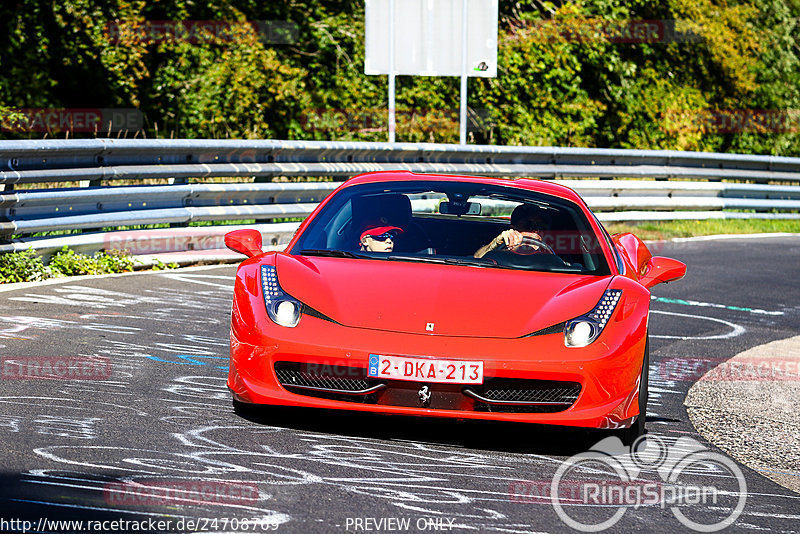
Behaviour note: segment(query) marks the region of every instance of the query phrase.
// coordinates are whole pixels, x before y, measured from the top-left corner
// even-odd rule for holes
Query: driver
[[[544,226],[544,222],[539,212],[539,208],[529,204],[521,204],[513,210],[510,220],[512,229],[503,231],[489,243],[481,247],[474,253],[474,257],[481,258],[489,252],[504,244],[509,250],[513,250],[521,245],[524,237],[530,237],[542,242],[542,238],[538,231]],[[535,245],[531,245],[536,251],[540,248]]]
[[[394,243],[396,236],[403,233],[403,229],[395,226],[372,226],[363,231],[360,237],[360,251],[381,252],[389,253],[393,251]]]

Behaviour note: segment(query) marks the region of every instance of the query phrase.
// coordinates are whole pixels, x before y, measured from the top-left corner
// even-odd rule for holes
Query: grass
[[[704,220],[661,221],[634,223],[606,223],[605,228],[612,234],[628,232],[634,233],[643,240],[654,240],[711,235],[730,234],[773,233],[800,233],[800,220],[741,219],[714,219]]]

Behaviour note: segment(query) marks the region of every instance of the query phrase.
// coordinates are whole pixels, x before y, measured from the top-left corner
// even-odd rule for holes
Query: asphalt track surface
[[[585,451],[605,435],[540,426],[462,422],[291,409],[269,409],[247,418],[234,414],[225,384],[233,265],[206,269],[63,281],[0,292],[0,353],[4,358],[87,357],[110,362],[112,375],[104,380],[0,380],[0,531],[78,532],[38,520],[139,521],[141,531],[169,531],[153,522],[171,520],[172,531],[265,532],[574,532],[557,513],[546,490],[560,466],[573,455]],[[655,288],[651,319],[649,434],[674,451],[680,438],[698,440],[703,448],[719,452],[692,428],[682,401],[696,376],[664,371],[670,362],[696,358],[725,359],[756,345],[800,334],[799,238],[770,238],[658,244],[656,252],[686,261],[690,272],[683,281]],[[800,497],[741,465],[747,486],[745,506],[728,531],[797,532],[800,527]],[[724,519],[739,496],[733,471],[702,461],[680,475],[706,487],[729,488],[717,502],[681,503],[683,515],[706,525]],[[673,511],[675,501],[629,507],[609,532],[688,532]],[[567,501],[568,515],[587,524],[610,518],[620,507]],[[204,494],[197,482],[234,487],[233,493]],[[151,494],[141,488],[158,486],[202,493]],[[646,466],[637,477],[656,483],[662,475]],[[598,467],[588,478],[607,481],[609,474]],[[186,519],[201,519],[189,529]]]

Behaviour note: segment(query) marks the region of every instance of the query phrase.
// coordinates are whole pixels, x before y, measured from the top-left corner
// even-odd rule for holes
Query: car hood
[[[395,261],[295,256],[279,254],[275,260],[279,283],[286,292],[330,318],[345,326],[418,334],[453,336],[516,338],[549,327],[590,311],[600,299],[610,280],[610,276],[593,276]]]

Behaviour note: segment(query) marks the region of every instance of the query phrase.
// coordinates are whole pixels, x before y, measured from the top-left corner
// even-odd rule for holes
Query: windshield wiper
[[[358,258],[365,258],[368,256],[356,254],[352,252],[340,250],[316,249],[304,249],[300,251],[300,255],[314,256],[333,257]]]
[[[485,267],[493,267],[496,265],[494,263],[489,261],[477,258],[446,258],[444,262],[448,264],[463,265]]]
[[[443,264],[476,266],[483,267],[491,267],[495,266],[494,263],[480,259],[457,258],[447,257],[425,256],[399,255],[392,254],[386,259],[395,260]]]
[[[442,258],[427,256],[422,256],[400,255],[392,254],[386,258],[390,260],[409,261],[417,262],[438,263],[445,263],[445,260]]]

